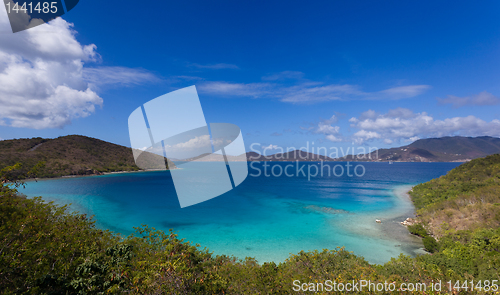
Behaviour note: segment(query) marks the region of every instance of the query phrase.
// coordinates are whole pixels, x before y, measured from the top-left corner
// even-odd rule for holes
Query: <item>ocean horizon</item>
[[[94,216],[97,227],[125,235],[133,234],[134,228],[144,224],[166,231],[172,228],[180,237],[194,244],[198,244],[217,255],[232,255],[239,258],[254,257],[261,263],[270,261],[283,262],[291,255],[302,251],[329,249],[344,247],[372,263],[384,263],[402,253],[413,256],[423,252],[420,239],[409,234],[399,222],[414,215],[414,208],[406,193],[412,186],[443,175],[461,163],[396,163],[349,162],[353,165],[363,165],[364,173],[335,175],[326,173],[314,176],[298,174],[293,176],[257,173],[258,168],[263,173],[264,163],[254,163],[249,168],[249,176],[240,186],[218,197],[196,205],[181,209],[169,171],[158,171],[119,173],[96,176],[45,179],[28,182],[20,192],[30,197],[42,196],[44,200],[63,205],[71,204],[69,210]],[[266,162],[270,166],[278,165],[274,171],[282,169],[291,162]],[[318,163],[298,162],[307,168]],[[347,162],[326,162],[335,165],[347,165]]]

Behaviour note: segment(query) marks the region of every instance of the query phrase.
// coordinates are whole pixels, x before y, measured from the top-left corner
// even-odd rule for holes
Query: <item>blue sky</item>
[[[500,136],[500,23],[498,19],[500,5],[499,1],[421,1],[410,3],[402,1],[219,1],[159,1],[153,5],[145,5],[136,1],[82,1],[62,19],[22,32],[10,34],[5,11],[0,11],[0,91],[0,125],[0,138],[53,137],[70,134],[81,134],[129,146],[127,119],[131,112],[143,103],[176,89],[196,85],[207,121],[232,123],[241,127],[248,151],[252,143],[273,147],[302,147],[308,142],[327,147],[367,146],[376,147],[401,146],[419,138],[453,135],[479,136],[483,135]]]

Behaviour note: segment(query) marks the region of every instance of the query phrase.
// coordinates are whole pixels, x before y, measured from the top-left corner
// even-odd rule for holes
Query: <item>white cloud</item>
[[[342,140],[340,132],[340,128],[339,126],[335,126],[331,125],[334,124],[338,122],[338,117],[334,115],[329,119],[320,121],[314,130],[314,133],[320,134],[324,134],[327,140],[334,142],[338,142]]]
[[[123,67],[94,67],[92,68],[84,68],[82,71],[83,79],[88,82],[92,85],[98,85],[96,86],[104,85],[115,84],[123,86],[127,86],[140,85],[149,82],[157,82],[161,80],[157,76],[146,70],[142,69],[135,69]]]
[[[211,147],[211,143],[210,136],[208,135],[201,135],[203,136],[198,136],[189,140],[185,142],[178,143],[172,146],[166,146],[166,150],[169,151],[177,151],[187,149],[197,149],[205,147]]]
[[[340,127],[338,126],[331,126],[331,125],[320,122],[316,130],[316,133],[327,134],[333,135],[334,134],[338,134],[340,129]]]
[[[255,98],[270,95],[274,89],[274,85],[267,83],[251,83],[247,84],[241,83],[217,82],[210,82],[206,83],[201,83],[197,88],[200,92],[204,92],[212,94],[231,96],[236,96],[253,97]]]
[[[378,92],[379,95],[375,95],[375,99],[379,96],[383,97],[387,98],[396,99],[409,98],[417,96],[423,93],[429,89],[430,89],[430,85],[410,85],[406,86],[402,86],[390,88],[382,91]]]
[[[360,117],[359,120],[364,120],[370,118],[375,118],[378,114],[378,113],[372,110],[368,110],[368,111],[363,112]],[[352,118],[353,121],[357,121],[359,119],[355,118]]]
[[[94,85],[100,85],[107,83],[135,84],[153,78],[147,72],[117,67],[104,67],[88,69],[83,67],[88,63],[101,61],[94,44],[82,45],[75,38],[76,32],[71,24],[61,18],[57,18],[50,22],[15,34],[11,33],[7,14],[5,10],[0,9],[0,31],[4,32],[0,36],[0,125],[37,129],[52,128],[60,128],[71,123],[73,119],[86,117],[94,113],[96,108],[103,105],[103,100],[96,92]]]
[[[360,130],[354,134],[353,138],[356,143],[360,144],[367,140],[373,139],[377,139],[381,138],[381,135],[379,133],[372,131]],[[387,143],[390,141],[392,144],[392,140],[390,139],[385,139],[385,142]]]
[[[281,96],[280,101],[297,104],[306,103],[312,103],[328,101],[335,100],[340,100],[348,96],[355,95],[359,95],[362,93],[355,86],[351,85],[318,85],[315,83],[317,85],[307,85],[303,84],[296,86],[289,87],[284,89],[285,90]]]
[[[94,112],[96,106],[102,106],[103,100],[88,85],[82,76],[83,62],[94,61],[98,58],[94,44],[82,46],[75,38],[75,32],[71,25],[59,17],[48,24],[43,25],[15,34],[0,34],[0,105],[0,116],[3,125],[38,129],[49,128],[59,128],[71,123],[71,119],[88,116]],[[0,14],[0,30],[10,30],[6,12],[1,9]]]
[[[269,146],[262,146],[263,151],[264,150],[268,150],[279,149],[281,148],[277,145],[270,144]]]
[[[48,61],[62,61],[60,60],[70,61],[77,59],[84,61],[92,61],[97,60],[101,57],[95,52],[96,45],[92,44],[82,46],[75,38],[76,32],[72,29],[72,25],[61,18],[57,18],[47,24],[42,25],[25,31],[13,34],[11,30],[6,10],[0,9],[0,31],[2,31],[0,38],[1,52],[8,54],[15,54],[23,57],[28,60],[41,59]]]
[[[204,64],[206,65],[195,63],[190,63],[189,66],[201,69],[211,69],[215,70],[224,69],[239,69],[239,67],[237,65],[224,63],[210,64]]]
[[[459,97],[451,95],[448,95],[447,98],[441,99],[443,98],[438,98],[439,104],[452,104],[453,108],[457,108],[468,105],[487,106],[496,105],[500,104],[500,97],[495,96],[490,93],[486,91],[483,91],[478,94],[470,96],[464,97]]]
[[[334,142],[338,142],[342,141],[342,139],[334,135],[330,135],[332,134],[326,136],[327,141],[328,140]]]
[[[417,96],[431,87],[427,85],[414,85],[395,87],[376,92],[363,92],[358,86],[346,84],[341,85],[337,84],[325,84],[321,82],[301,81],[299,84],[290,86],[277,83],[281,78],[282,74],[278,74],[274,77],[263,77],[264,80],[272,80],[276,83],[263,82],[253,83],[236,83],[220,81],[211,81],[200,84],[198,89],[202,92],[219,95],[238,97],[267,98],[277,99],[283,102],[297,104],[309,104],[337,100],[389,99],[402,99]]]
[[[331,115],[333,116],[329,119],[322,121],[326,124],[330,124],[337,123],[338,121],[338,116],[334,115]]]
[[[353,136],[354,141],[360,143],[368,140],[377,139],[383,139],[386,143],[390,143],[401,140],[408,141],[413,141],[420,138],[450,136],[456,135],[471,136],[479,136],[483,135],[494,136],[500,136],[500,120],[494,120],[487,122],[474,116],[448,118],[443,120],[438,120],[429,115],[425,112],[419,113],[414,113],[410,110],[402,108],[391,110],[386,114],[377,114],[372,111],[363,113],[359,118],[351,118],[351,127],[359,129]]]

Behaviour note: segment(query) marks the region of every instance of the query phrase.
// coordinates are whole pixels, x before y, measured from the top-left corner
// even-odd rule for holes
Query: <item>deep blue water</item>
[[[182,238],[208,248],[216,254],[228,254],[243,258],[247,256],[255,257],[260,261],[284,261],[289,255],[300,251],[344,246],[356,254],[362,255],[371,262],[382,263],[401,253],[413,255],[409,248],[399,247],[402,242],[381,233],[373,234],[378,230],[375,223],[362,224],[364,216],[379,216],[383,218],[387,212],[405,211],[392,190],[399,186],[424,182],[445,174],[460,163],[352,163],[352,165],[363,164],[366,173],[361,177],[344,175],[338,177],[327,173],[309,178],[301,174],[291,177],[265,176],[262,164],[253,164],[262,174],[256,178],[257,169],[249,168],[249,176],[242,184],[233,190],[213,199],[181,210],[169,171],[128,173],[74,178],[62,178],[29,182],[22,192],[30,197],[41,196],[46,200],[62,204],[71,204],[73,210],[95,216],[97,226],[127,235],[133,232],[133,228],[144,224],[165,230],[173,228]],[[297,163],[283,162],[273,162],[268,170],[275,165],[294,165],[294,174]],[[359,220],[360,226],[353,230],[352,220]],[[346,168],[346,163],[333,162],[329,166],[342,165]],[[305,173],[309,164],[301,163],[297,165],[306,165]],[[280,166],[273,169],[278,174]],[[362,170],[358,168],[357,173],[361,174]]]

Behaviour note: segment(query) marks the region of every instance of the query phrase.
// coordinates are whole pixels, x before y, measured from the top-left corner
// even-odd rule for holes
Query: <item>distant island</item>
[[[98,175],[109,172],[134,171],[142,170],[134,163],[133,153],[131,148],[118,145],[97,139],[78,135],[70,135],[52,139],[45,139],[40,137],[28,139],[17,139],[0,141],[0,169],[19,163],[23,164],[19,173],[24,173],[39,163],[44,161],[45,165],[38,171],[37,176],[45,178],[67,176]],[[175,168],[175,165],[171,161],[166,161],[166,167]]]
[[[438,138],[420,139],[408,145],[389,149],[379,149],[367,154],[351,155],[335,158],[319,155],[301,150],[296,150],[283,153],[278,153],[271,155],[262,155],[255,152],[248,152],[246,155],[248,161],[357,161],[380,162],[466,162],[478,158],[498,153],[500,153],[500,138],[486,136],[478,137],[469,137],[455,136],[453,137],[444,137]]]
[[[0,169],[18,163],[22,163],[21,171],[25,172],[41,162],[46,163],[37,173],[38,177],[56,177],[67,176],[100,175],[106,173],[128,171],[140,171],[134,160],[131,148],[80,135],[71,135],[50,139],[39,138],[4,140],[0,142]],[[464,162],[494,154],[500,153],[500,138],[484,136],[480,137],[466,137],[457,136],[440,138],[420,139],[408,145],[389,149],[379,149],[368,154],[355,155],[333,158],[300,150],[296,150],[270,155],[262,155],[252,151],[238,156],[227,155],[228,161],[283,161],[357,161],[382,162]],[[210,161],[223,161],[223,156],[211,154],[205,154],[195,158],[185,160]],[[175,163],[178,159],[165,159],[167,169],[176,168]]]
[[[406,162],[464,162],[494,154],[500,153],[500,138],[486,136],[478,137],[469,137],[455,136],[453,137],[444,137],[438,138],[420,139],[408,145],[400,147],[387,149],[380,149],[364,157],[354,157],[354,160],[363,161],[383,161]],[[353,160],[352,156],[341,158],[338,160]]]

